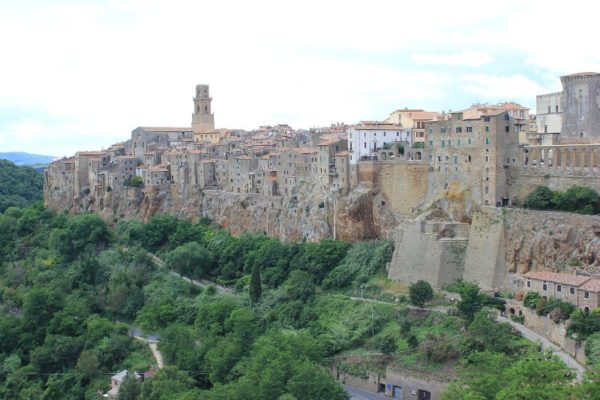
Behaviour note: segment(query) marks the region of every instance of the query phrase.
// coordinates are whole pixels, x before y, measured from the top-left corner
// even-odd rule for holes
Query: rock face
[[[505,252],[508,271],[522,274],[532,270],[546,270],[565,271],[577,269],[592,273],[600,273],[600,216],[581,215],[568,213],[512,209],[506,212]]]
[[[354,241],[376,238],[389,237],[401,218],[388,207],[381,193],[367,187],[360,186],[346,195],[328,193],[315,185],[302,184],[295,196],[266,196],[250,193],[242,194],[213,190],[202,190],[192,185],[181,186],[171,185],[143,189],[130,187],[120,191],[107,192],[103,197],[95,197],[93,193],[81,194],[73,197],[66,193],[53,191],[46,194],[46,205],[60,211],[67,209],[70,213],[95,212],[110,221],[125,218],[145,220],[156,214],[168,214],[191,220],[207,217],[226,228],[235,235],[247,232],[262,232],[279,239],[292,241],[305,240],[314,241],[334,237],[341,240]]]

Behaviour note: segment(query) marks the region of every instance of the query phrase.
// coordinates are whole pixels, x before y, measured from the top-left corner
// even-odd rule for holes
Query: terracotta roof
[[[317,149],[313,148],[309,148],[305,147],[306,148],[297,148],[293,150],[296,152],[302,154],[312,154],[317,153]]]
[[[318,142],[318,146],[327,146],[335,144],[339,142],[341,140],[337,139],[332,139],[324,141],[323,141],[319,143]]]
[[[191,128],[189,127],[138,127],[148,132],[187,132],[191,132]]]
[[[590,276],[577,275],[569,273],[560,273],[545,271],[530,271],[523,276],[526,278],[553,282],[577,287],[590,280]]]
[[[334,157],[335,156],[347,156],[349,155],[348,151],[340,151],[342,152],[335,153]]]
[[[591,279],[582,285],[579,289],[586,291],[593,292],[600,292],[600,279],[596,279],[592,278]]]

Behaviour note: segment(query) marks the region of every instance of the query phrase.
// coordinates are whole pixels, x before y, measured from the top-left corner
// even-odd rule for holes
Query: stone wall
[[[377,163],[377,167],[378,173],[376,177],[376,183],[385,198],[388,202],[393,211],[402,214],[409,215],[426,199],[428,184],[427,186],[428,166],[425,162],[411,162],[386,161]],[[363,167],[359,163],[359,169]]]
[[[426,221],[424,216],[416,220],[406,221],[399,225],[394,235],[395,250],[389,270],[389,278],[408,283],[423,279],[438,288],[456,279],[477,282],[482,289],[505,288],[512,289],[522,284],[519,276],[531,270],[547,270],[562,271],[577,268],[589,273],[600,273],[600,216],[592,216],[558,212],[549,212],[509,208],[484,207],[481,212],[473,212],[471,224],[461,224],[444,221]]]
[[[482,289],[498,288],[504,286],[506,279],[506,271],[504,234],[505,228],[503,220],[493,208],[488,208],[486,212],[473,213],[472,222],[469,235],[469,242],[467,246],[463,279],[478,282]]]
[[[521,301],[507,299],[506,305],[507,314],[524,315],[524,326],[530,329],[536,333],[543,336],[551,342],[560,347],[566,352],[573,357],[580,363],[586,365],[585,346],[585,342],[578,342],[572,339],[567,336],[567,330],[568,322],[556,323],[547,316],[543,316],[537,315],[536,311],[524,306]]]
[[[395,250],[389,270],[389,278],[411,284],[421,279],[427,281],[434,287],[442,287],[455,280],[463,277],[464,263],[464,256],[468,239],[468,224],[461,224],[419,220],[404,223],[396,232],[395,241]]]
[[[419,374],[418,375],[412,372],[398,370],[388,367],[386,370],[386,395],[391,395],[394,386],[402,388],[403,400],[419,400],[419,391],[428,391],[431,395],[430,400],[439,400],[442,398],[442,394],[448,386],[448,382],[443,381],[431,375]]]

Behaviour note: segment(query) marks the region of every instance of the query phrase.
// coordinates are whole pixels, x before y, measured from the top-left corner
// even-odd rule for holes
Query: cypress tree
[[[261,280],[260,267],[256,262],[253,266],[251,278],[249,288],[249,292],[250,298],[253,304],[257,303],[260,299],[262,295],[262,289]]]

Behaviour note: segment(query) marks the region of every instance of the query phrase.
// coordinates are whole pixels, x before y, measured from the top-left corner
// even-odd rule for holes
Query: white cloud
[[[533,80],[520,74],[506,76],[494,75],[479,73],[481,74],[465,74],[460,77],[460,81],[465,92],[470,93],[485,99],[500,99],[509,100],[530,99],[534,100],[536,95],[544,92],[543,88]]]
[[[28,6],[26,1],[0,4],[0,46],[3,56],[0,65],[0,107],[38,109],[46,118],[32,118],[18,123],[30,123],[28,133],[7,140],[15,132],[14,123],[12,128],[0,128],[0,146],[42,152],[52,146],[58,151],[76,146],[90,149],[128,138],[130,130],[141,125],[190,125],[192,97],[195,83],[210,83],[217,126],[249,128],[268,123],[286,122],[296,127],[307,127],[341,121],[382,118],[395,108],[407,106],[434,109],[458,108],[475,100],[530,99],[533,103],[536,94],[557,89],[559,74],[600,67],[600,57],[586,38],[595,37],[594,13],[579,13],[576,0],[567,9],[539,1],[504,0],[502,7],[480,7],[480,2],[461,0],[441,3],[437,1],[406,2],[375,0],[368,4],[355,0],[285,2],[269,0],[244,1],[140,0],[89,0],[85,2],[59,0]],[[476,5],[477,13],[465,14]]]
[[[447,54],[417,53],[411,55],[410,58],[411,62],[420,64],[435,65],[461,66],[474,67],[480,67],[493,61],[494,57],[489,53],[481,51],[465,50],[459,53]]]

